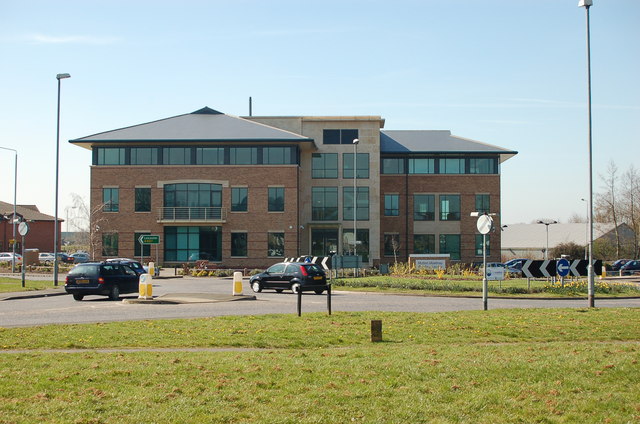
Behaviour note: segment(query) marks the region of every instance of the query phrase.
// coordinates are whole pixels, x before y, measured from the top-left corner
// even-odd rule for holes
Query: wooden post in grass
[[[381,342],[382,340],[382,321],[380,320],[371,320],[371,342]]]

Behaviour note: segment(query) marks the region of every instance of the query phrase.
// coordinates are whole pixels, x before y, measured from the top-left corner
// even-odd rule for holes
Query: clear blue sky
[[[54,214],[54,198],[57,73],[70,73],[72,77],[62,82],[60,217],[71,202],[70,192],[89,198],[90,152],[67,143],[69,139],[195,111],[205,105],[232,115],[248,115],[248,97],[253,96],[255,115],[379,115],[386,119],[386,129],[449,129],[456,135],[519,151],[519,155],[502,164],[502,222],[509,224],[547,217],[565,221],[574,213],[585,214],[585,203],[579,199],[588,195],[587,150],[585,13],[576,0],[400,0],[392,1],[338,0],[118,1],[0,1],[0,146],[19,150],[18,203],[38,205],[42,212]],[[598,191],[608,162],[613,159],[623,172],[640,157],[640,0],[595,0],[591,10],[595,187]],[[13,153],[0,150],[0,200],[13,202]]]

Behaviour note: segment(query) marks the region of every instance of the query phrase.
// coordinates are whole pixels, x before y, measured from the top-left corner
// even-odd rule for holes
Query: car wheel
[[[111,288],[109,295],[109,299],[113,301],[115,301],[119,300],[120,294],[119,286],[115,285]]]
[[[293,285],[292,283],[291,289],[294,294],[296,294],[300,292],[300,284],[298,283],[294,283]]]
[[[321,289],[317,289],[319,290],[315,290],[315,293],[318,295],[320,295],[325,291]]]
[[[276,289],[274,290],[278,293],[282,293],[283,291],[283,289]]]
[[[252,290],[256,293],[258,293],[262,291],[262,287],[259,281],[254,281],[251,285]]]
[[[73,296],[74,300],[78,301],[82,301],[84,297],[84,295],[76,293],[74,293]]]

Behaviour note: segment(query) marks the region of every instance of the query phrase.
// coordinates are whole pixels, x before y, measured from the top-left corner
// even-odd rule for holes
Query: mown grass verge
[[[32,348],[28,353],[0,353],[0,423],[117,423],[150,422],[158,423],[247,422],[255,423],[420,422],[632,422],[640,419],[640,310],[634,309],[555,310],[504,310],[425,314],[369,312],[365,313],[307,314],[300,318],[288,315],[132,322],[1,329],[2,349]],[[229,347],[264,348],[257,351],[217,352],[96,352],[91,348],[158,348]],[[384,343],[369,343],[370,319],[383,319]],[[39,349],[72,348],[86,349],[73,353],[46,352]]]
[[[16,278],[0,277],[0,293],[40,290],[46,289],[55,288],[52,280],[25,280],[25,287],[22,287],[22,282],[20,277]],[[64,281],[58,283],[60,286],[64,286]]]

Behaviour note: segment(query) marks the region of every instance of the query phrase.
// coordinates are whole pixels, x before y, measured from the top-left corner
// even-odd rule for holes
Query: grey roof
[[[510,224],[501,232],[501,249],[542,249],[546,247],[546,226],[541,224]],[[566,223],[549,225],[548,233],[549,239],[549,249],[561,244],[571,242],[583,246],[587,244],[587,223]],[[594,241],[610,233],[614,228],[614,224],[606,223],[594,223]]]
[[[184,141],[252,141],[305,142],[314,142],[310,138],[266,125],[226,114],[225,114],[206,107],[195,112],[96,134],[72,140],[71,143],[89,145],[95,142],[101,143],[120,142],[163,141],[167,142]]]
[[[22,216],[25,220],[42,221],[54,221],[55,217],[41,213],[35,205],[16,205],[16,211],[18,215]],[[0,200],[0,215],[8,216],[13,214],[14,207],[13,203],[7,203]],[[58,219],[62,222],[64,220]]]
[[[381,145],[381,153],[386,154],[408,154],[412,153],[439,154],[499,154],[501,163],[519,153],[518,152],[477,141],[452,135],[450,131],[446,130],[382,130],[380,135]]]

